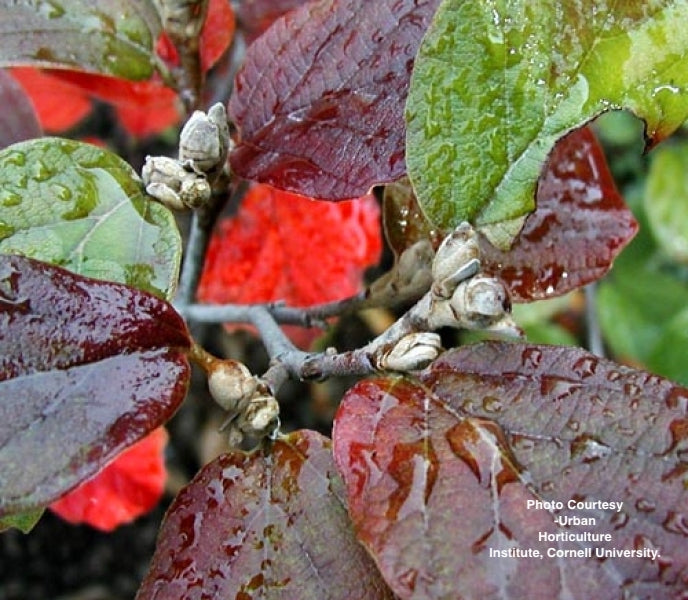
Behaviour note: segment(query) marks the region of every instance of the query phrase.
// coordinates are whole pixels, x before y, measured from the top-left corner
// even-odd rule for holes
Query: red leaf
[[[227,49],[234,35],[235,23],[234,14],[229,0],[210,0],[207,16],[201,34],[200,45],[201,67],[204,72],[208,71],[217,61]]]
[[[150,569],[137,596],[138,600],[189,600],[207,598],[247,600],[253,598],[316,600],[391,599],[391,594],[372,563],[354,537],[342,498],[341,482],[335,472],[329,440],[314,432],[302,431],[293,433],[252,454],[237,452],[221,456],[206,466],[177,497],[165,517]]]
[[[46,505],[98,471],[122,451],[168,420],[185,397],[190,375],[187,353],[191,341],[184,321],[165,300],[127,286],[85,278],[56,267],[25,258],[0,255],[0,515],[29,511]]]
[[[367,193],[374,184],[396,180],[404,174],[405,126],[403,114],[414,57],[439,0],[329,0],[307,3],[277,20],[247,51],[244,65],[237,76],[235,92],[230,100],[229,111],[240,132],[239,142],[230,157],[233,170],[243,177],[309,196],[330,199],[352,198]]]
[[[134,135],[143,136],[157,133],[178,123],[181,118],[181,108],[175,92],[156,80],[135,82],[91,73],[72,71],[50,71],[51,75],[63,82],[67,82],[91,96],[112,103],[124,127]]]
[[[200,50],[201,67],[204,73],[212,67],[227,49],[234,35],[235,24],[234,13],[228,0],[210,0],[206,17],[200,37]],[[156,53],[170,65],[179,66],[178,52],[167,35],[163,33],[157,41]]]
[[[355,294],[361,289],[363,271],[378,261],[381,250],[381,240],[378,205],[372,196],[339,203],[319,202],[262,185],[254,185],[244,199],[237,215],[221,222],[210,243],[199,287],[199,300],[214,303],[253,303],[283,300],[292,306],[306,306],[339,299]]]
[[[486,273],[499,276],[506,281],[516,302],[526,302],[560,295],[600,278],[609,270],[615,257],[630,241],[637,231],[638,225],[617,190],[600,146],[591,130],[587,127],[575,131],[557,143],[551,154],[540,179],[537,191],[537,210],[527,218],[523,228],[510,250],[504,253],[482,238],[483,266]]]
[[[123,452],[93,478],[83,483],[55,502],[50,505],[50,509],[65,520],[73,524],[86,523],[95,528],[105,531],[111,531],[119,526],[130,522],[152,509],[159,501],[163,493],[166,474],[164,459],[164,450],[167,440],[167,434],[164,428],[160,427]]]
[[[623,367],[578,349],[487,342],[447,352],[420,375],[420,381],[386,378],[362,382],[349,391],[339,407],[333,434],[335,461],[347,485],[350,510],[359,538],[371,552],[389,585],[402,598],[593,598],[601,600],[623,597],[673,598],[686,587],[688,566],[686,515],[688,508],[685,453],[688,446],[688,390],[652,374]],[[549,551],[590,552],[586,555],[552,556]],[[561,506],[538,506],[529,502],[561,502]],[[617,554],[597,556],[597,547]],[[650,550],[661,553],[652,560]]]
[[[20,84],[31,99],[35,109],[42,128],[50,132],[57,132],[71,128],[90,113],[92,106],[90,98],[78,87],[69,83],[61,80],[47,72],[32,68],[22,68],[11,68],[10,73]]]

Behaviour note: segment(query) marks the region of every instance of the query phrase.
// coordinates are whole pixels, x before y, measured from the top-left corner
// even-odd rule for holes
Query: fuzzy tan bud
[[[242,399],[248,399],[255,393],[257,386],[257,380],[242,363],[230,360],[216,362],[211,369],[208,378],[209,391],[214,400],[223,408],[228,411],[233,411],[237,409]]]

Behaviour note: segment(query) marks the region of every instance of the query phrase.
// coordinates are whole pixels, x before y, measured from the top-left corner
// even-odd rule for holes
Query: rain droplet
[[[599,440],[588,434],[584,434],[575,438],[571,443],[571,457],[576,458],[585,463],[590,463],[598,460],[611,454],[611,448]]]
[[[636,396],[640,394],[641,390],[639,386],[633,383],[628,383],[624,385],[624,394],[628,395],[629,396]]]
[[[621,378],[621,374],[619,371],[615,370],[610,370],[607,374],[607,380],[611,382],[615,382]]]
[[[522,352],[521,359],[523,367],[532,368],[537,368],[540,364],[542,357],[542,353],[539,349],[535,348],[527,348]]]
[[[486,412],[495,413],[500,413],[503,409],[503,403],[497,398],[489,396],[483,398],[482,404],[483,408]]]
[[[64,201],[68,201],[72,198],[72,194],[71,190],[67,187],[63,185],[59,184],[54,184],[50,186],[52,191],[59,200]]]
[[[4,221],[0,220],[0,240],[7,238],[14,234],[15,228]]]
[[[638,511],[647,513],[652,512],[656,509],[656,504],[652,501],[644,498],[640,498],[636,501],[635,506]]]
[[[511,443],[515,450],[522,451],[528,451],[534,449],[535,443],[532,438],[521,435],[516,434],[512,436]]]
[[[6,156],[3,162],[4,166],[11,165],[20,167],[25,165],[26,161],[26,156],[24,152],[16,151],[12,151]]]
[[[681,451],[685,449],[688,442],[688,419],[674,419],[669,425],[669,429],[671,436],[671,443],[667,452],[677,451]]]
[[[631,437],[636,435],[636,431],[633,427],[629,426],[626,426],[619,423],[619,424],[616,425],[616,430],[620,435]]]
[[[650,550],[658,550],[657,546],[654,543],[649,537],[641,534],[634,537],[634,548],[637,550],[649,549]]]
[[[541,484],[541,491],[544,492],[549,493],[555,490],[555,485],[553,481],[546,481]]]
[[[667,517],[662,525],[668,531],[672,533],[678,533],[688,537],[688,518],[685,514],[673,511],[669,511]]]
[[[623,511],[616,512],[611,516],[610,522],[614,527],[614,529],[620,529],[624,527],[629,521],[629,517],[627,513]]]
[[[12,192],[8,190],[2,191],[2,199],[1,201],[3,206],[8,207],[12,207],[21,204],[22,198],[19,194]]]
[[[666,395],[665,401],[668,408],[673,409],[677,409],[682,412],[688,412],[688,390],[677,386],[671,388],[671,391]]]
[[[418,571],[412,568],[400,574],[398,578],[398,583],[408,590],[415,590],[416,586],[416,580],[418,576]]]
[[[580,358],[573,364],[572,368],[574,372],[584,379],[585,378],[593,376],[595,374],[598,363],[599,362],[597,358],[590,356],[585,356]]]
[[[54,171],[47,166],[42,160],[38,159],[33,163],[32,168],[32,177],[35,181],[39,182],[43,182],[48,180],[54,175]]]

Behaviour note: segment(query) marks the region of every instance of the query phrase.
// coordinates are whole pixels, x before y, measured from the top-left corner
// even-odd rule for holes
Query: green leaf
[[[625,268],[612,271],[614,275],[612,280],[603,282],[598,289],[598,312],[600,323],[605,339],[617,357],[646,363],[654,347],[664,334],[664,329],[674,317],[688,305],[688,287],[670,276],[663,273],[653,271],[636,263],[635,268]]]
[[[0,532],[13,528],[18,529],[24,533],[29,533],[35,526],[43,515],[44,509],[40,508],[26,513],[3,516],[0,520]]]
[[[173,216],[168,209],[148,199],[143,192],[141,181],[130,166],[113,153],[88,144],[57,138],[42,138],[12,145],[0,152],[0,253],[20,254],[61,266],[81,275],[127,284],[166,298],[171,298],[175,292],[181,254],[181,239]]]
[[[688,385],[688,310],[684,310],[679,313],[667,324],[647,360],[648,368],[659,374],[670,378],[684,385]]]
[[[92,71],[135,80],[151,77],[155,58],[154,45],[160,30],[160,22],[153,3],[149,0],[26,0],[19,2],[12,0],[0,0],[0,66],[28,64],[41,67],[58,67]]]
[[[492,242],[506,248],[520,219],[534,209],[534,190],[544,161],[557,140],[605,110],[625,107],[646,121],[646,136],[653,144],[674,131],[688,116],[688,30],[683,26],[688,16],[688,4],[679,0],[617,2],[610,7],[604,0],[587,0],[577,3],[516,0],[495,2],[466,2],[462,0],[443,0],[421,46],[414,68],[407,104],[407,163],[409,175],[424,209],[435,224],[449,229],[464,220],[488,227]]]
[[[660,148],[654,154],[648,175],[644,199],[644,206],[652,232],[659,246],[672,260],[688,264],[688,143],[684,141],[674,146]]]

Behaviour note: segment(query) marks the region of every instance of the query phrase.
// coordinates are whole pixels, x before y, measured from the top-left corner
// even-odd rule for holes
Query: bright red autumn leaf
[[[201,34],[199,51],[201,62],[201,69],[205,72],[212,67],[227,49],[233,37],[235,28],[235,16],[229,0],[210,0],[206,17]],[[178,64],[178,57],[177,52],[167,36],[163,33],[157,43],[156,51],[167,63]]]
[[[617,190],[600,145],[590,128],[585,127],[573,132],[558,142],[548,159],[538,183],[535,212],[531,213],[509,251],[500,251],[482,238],[483,268],[487,274],[497,275],[508,283],[514,302],[525,302],[560,295],[600,278],[611,268],[614,259],[635,235],[639,226]]]
[[[263,598],[277,600],[389,600],[393,597],[370,558],[356,541],[343,499],[344,490],[335,470],[330,440],[313,431],[297,431],[249,454],[238,451],[222,455],[204,467],[180,493],[170,507],[161,528],[151,566],[137,595],[137,600],[187,600],[204,598],[245,600]]]
[[[237,75],[235,89],[229,104],[230,117],[239,130],[238,142],[230,157],[232,169],[242,177],[312,197],[337,200],[362,196],[375,184],[393,181],[405,174],[405,135],[404,108],[415,56],[423,36],[440,0],[436,0],[327,0],[323,2],[309,2],[282,16],[248,48],[243,66]]]
[[[23,88],[32,101],[40,123],[43,129],[49,132],[56,132],[71,128],[88,115],[92,108],[90,99],[86,93],[76,86],[68,82],[62,81],[48,72],[30,67],[16,67],[8,70],[12,76]]]
[[[43,71],[28,67],[11,69],[12,73],[32,99],[42,125],[47,131],[58,132],[74,126],[91,112],[91,98],[95,98],[112,104],[121,123],[132,135],[141,136],[153,135],[179,123],[183,114],[183,109],[175,91],[165,86],[158,76],[146,81],[133,81],[87,72],[55,69]],[[200,50],[202,67],[205,71],[211,67],[228,47],[234,32],[234,16],[228,0],[211,0],[206,21],[202,30]],[[178,61],[176,51],[163,34],[158,42],[157,49],[163,58],[173,64]]]
[[[164,457],[164,450],[167,440],[167,434],[164,428],[160,427],[122,453],[93,478],[83,483],[49,506],[51,510],[65,520],[74,524],[85,523],[95,528],[105,531],[111,531],[119,526],[130,522],[151,510],[159,501],[163,493],[166,476]]]
[[[688,489],[686,485],[688,438],[688,390],[650,373],[621,366],[577,348],[491,342],[450,350],[415,378],[387,377],[360,382],[346,394],[337,413],[333,434],[335,462],[347,485],[350,512],[360,540],[369,549],[389,585],[403,599],[474,598],[508,598],[512,600],[539,598],[593,598],[600,600],[634,597],[666,599],[679,597],[688,584]]]
[[[91,477],[123,451],[170,419],[185,396],[191,374],[187,355],[191,342],[186,325],[170,304],[150,294],[124,285],[87,278],[48,264],[18,256],[0,255],[0,515],[22,513],[46,506],[83,481]]]
[[[378,262],[382,245],[379,221],[379,207],[372,196],[337,203],[321,202],[259,184],[252,187],[243,200],[237,215],[221,221],[210,242],[198,292],[200,301],[211,303],[239,303],[246,304],[282,300],[293,306],[307,306],[340,299],[355,294],[361,289],[363,271]]]

